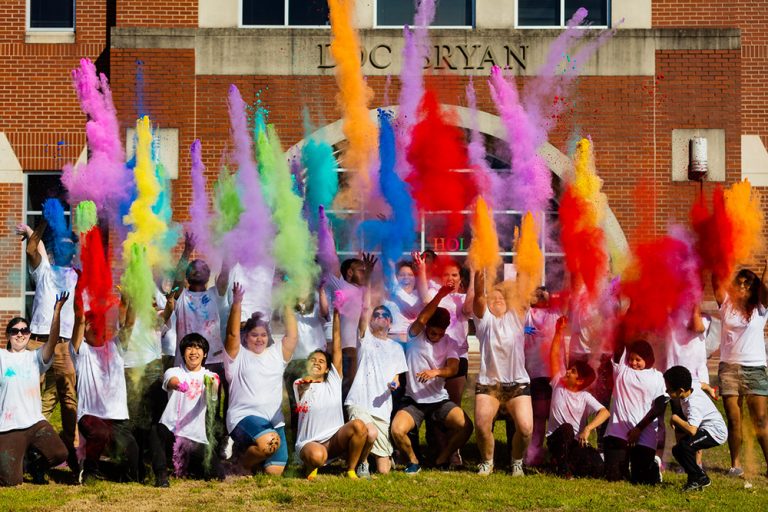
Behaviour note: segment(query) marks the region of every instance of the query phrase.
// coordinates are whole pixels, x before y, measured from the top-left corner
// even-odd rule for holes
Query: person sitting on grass
[[[335,306],[333,314],[332,341],[332,355],[318,349],[311,353],[307,362],[307,374],[304,378],[296,380],[293,385],[298,411],[298,431],[295,448],[304,465],[308,480],[316,479],[319,468],[335,457],[344,457],[346,461],[346,477],[353,479],[359,479],[355,470],[364,452],[369,452],[373,444],[368,438],[368,429],[361,419],[353,419],[345,424],[342,405],[342,363],[341,320],[339,310]]]
[[[208,410],[208,403],[217,408],[219,376],[203,367],[209,350],[208,341],[201,335],[196,333],[189,333],[180,341],[180,350],[185,363],[165,371],[162,387],[168,392],[168,403],[158,424],[153,425],[150,437],[152,461],[156,487],[169,487],[167,465],[172,456],[176,476],[181,476],[197,466],[202,466],[202,474],[207,480],[212,476],[217,476],[218,460],[213,449],[215,442],[215,432],[210,431],[207,420],[214,412]]]
[[[581,360],[566,363],[562,355],[562,344],[566,323],[566,317],[561,317],[557,322],[550,353],[550,367],[554,375],[552,381],[553,390],[546,434],[547,444],[555,471],[558,475],[568,477],[573,476],[598,478],[603,476],[604,465],[599,452],[589,444],[590,433],[609,419],[611,413],[586,389],[594,382],[596,375],[594,369],[587,363]],[[590,415],[594,415],[593,421],[588,421]]]
[[[445,386],[445,380],[458,373],[459,357],[455,344],[443,338],[451,320],[448,310],[437,306],[441,300],[453,292],[454,286],[443,286],[421,312],[409,329],[409,339],[406,350],[406,359],[408,367],[405,407],[396,414],[391,427],[392,436],[399,450],[408,458],[409,462],[405,469],[406,474],[412,475],[418,473],[421,467],[408,435],[411,430],[418,430],[422,422],[428,418],[447,430],[449,438],[434,462],[437,467],[447,469],[451,455],[465,444],[471,435],[473,428],[472,422],[460,406],[450,401]]]
[[[62,307],[68,296],[66,292],[56,297],[50,334],[44,345],[33,351],[27,349],[31,333],[28,321],[21,317],[11,318],[6,328],[7,345],[0,350],[0,430],[0,486],[14,486],[22,484],[25,453],[30,447],[35,459],[27,461],[35,483],[45,484],[45,470],[56,466],[67,460],[68,450],[52,426],[43,416],[40,386],[40,379],[53,363],[54,351],[58,339],[59,319]]]
[[[700,385],[693,385],[691,372],[683,366],[673,366],[663,374],[668,394],[673,399],[680,401],[683,416],[672,414],[670,424],[675,431],[683,434],[672,450],[673,455],[687,473],[687,483],[683,486],[682,491],[691,491],[700,490],[710,485],[711,481],[704,470],[696,461],[697,452],[723,444],[728,440],[727,428],[720,413]]]
[[[282,410],[283,386],[283,374],[293,354],[298,339],[296,319],[291,308],[286,306],[284,312],[285,334],[282,340],[276,342],[272,340],[268,322],[257,312],[245,322],[244,327],[240,328],[241,306],[245,291],[239,283],[233,283],[233,301],[228,320],[225,348],[225,366],[230,385],[230,400],[226,420],[227,428],[234,443],[240,464],[246,472],[251,473],[261,464],[266,474],[278,476],[282,474],[288,461],[288,451],[284,428],[284,418]]]

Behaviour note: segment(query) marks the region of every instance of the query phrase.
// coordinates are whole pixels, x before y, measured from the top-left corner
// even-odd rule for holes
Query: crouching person
[[[434,462],[438,468],[448,469],[451,454],[462,447],[470,437],[473,429],[472,421],[459,406],[450,401],[445,386],[445,379],[457,374],[459,366],[459,358],[455,345],[443,337],[450,322],[450,315],[447,310],[438,306],[441,300],[452,292],[452,288],[444,285],[421,312],[409,329],[409,338],[406,348],[406,358],[408,369],[406,374],[407,384],[405,406],[394,417],[391,428],[393,438],[397,446],[410,460],[404,471],[410,475],[418,473],[421,468],[421,463],[416,456],[408,434],[414,427],[417,431],[425,419],[431,420],[448,432],[448,440]]]
[[[189,333],[181,341],[180,346],[183,362],[180,366],[168,369],[165,373],[162,386],[168,393],[168,403],[158,424],[153,425],[150,435],[150,444],[152,452],[152,461],[156,487],[169,487],[168,472],[168,461],[173,460],[174,473],[179,477],[200,472],[205,480],[221,475],[219,471],[218,460],[213,452],[216,436],[213,419],[218,403],[219,378],[217,374],[202,367],[210,349],[207,341],[201,334]]]

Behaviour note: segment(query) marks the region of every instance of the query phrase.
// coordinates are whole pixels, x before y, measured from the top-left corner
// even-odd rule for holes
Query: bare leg
[[[768,462],[768,396],[750,395],[747,398],[747,403],[757,439],[762,449],[765,460]]]
[[[512,440],[512,455],[513,459],[518,460],[523,458],[531,439],[533,427],[533,414],[531,396],[523,395],[514,398],[506,402],[505,406],[514,422],[515,426],[515,433]]]
[[[544,440],[546,429],[546,425],[549,415],[550,406],[551,400],[543,398],[532,401],[533,413],[533,428],[530,446],[531,448],[528,452],[527,456],[529,465],[539,465],[543,463],[544,446]]]
[[[415,423],[411,415],[402,410],[396,413],[391,425],[391,431],[393,439],[399,450],[405,454],[411,464],[419,464],[419,462],[414,452],[408,433],[415,427]]]
[[[723,399],[728,426],[728,442],[731,458],[731,467],[737,468],[741,468],[740,455],[742,441],[741,418],[741,396],[725,396]]]
[[[272,476],[280,476],[284,473],[285,466],[274,465],[270,465],[270,466],[264,468],[265,475],[266,474]]]
[[[376,427],[373,423],[369,423],[365,425],[367,430],[367,435],[365,443],[362,454],[360,456],[360,463],[365,462],[368,458],[370,454],[372,448],[378,436],[378,431]]]
[[[339,430],[328,442],[328,455],[334,457],[345,454],[347,463],[347,471],[354,471],[360,461],[360,457],[366,444],[367,436],[367,429],[365,424],[360,420],[353,420],[343,425]]]
[[[447,443],[435,461],[437,465],[446,463],[449,459],[452,453],[464,446],[470,437],[473,430],[473,425],[470,419],[458,405],[452,409],[445,420],[445,426],[448,428],[450,436]]]
[[[300,453],[300,458],[306,467],[308,474],[315,469],[323,466],[326,462],[328,458],[328,451],[323,444],[315,442],[308,442],[302,449]]]
[[[391,457],[385,457],[375,456],[377,471],[380,474],[386,474],[390,472],[391,468]]]
[[[482,461],[492,461],[493,459],[495,444],[495,439],[492,430],[494,420],[500,406],[499,400],[492,396],[485,394],[475,394],[475,418],[476,426],[475,430],[476,434],[478,447]]]
[[[444,387],[449,395],[449,399],[455,404],[461,407],[462,399],[466,383],[466,377],[459,377],[447,380]]]
[[[240,463],[247,472],[252,472],[254,467],[265,460],[276,452],[280,445],[280,438],[278,434],[273,432],[268,432],[255,439],[253,443],[240,458]]]

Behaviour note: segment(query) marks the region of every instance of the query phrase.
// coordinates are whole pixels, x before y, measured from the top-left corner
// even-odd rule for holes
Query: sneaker
[[[743,477],[745,471],[741,468],[731,467],[726,474],[726,476],[731,477],[737,478],[739,477]]]
[[[493,473],[494,466],[492,461],[484,461],[479,464],[477,474],[481,476],[487,476]]]
[[[222,444],[220,451],[220,457],[224,460],[228,460],[232,457],[233,453],[234,442],[231,437],[227,436],[226,440]]]
[[[356,473],[357,477],[367,479],[371,478],[370,474],[369,463],[367,462],[363,462],[358,465],[356,469]]]
[[[104,476],[99,470],[91,470],[81,469],[78,479],[78,484],[82,485],[92,484],[98,481],[106,480]]]
[[[405,474],[409,475],[409,476],[418,474],[419,473],[421,469],[419,464],[417,463],[409,463],[404,470]]]
[[[463,467],[463,461],[460,453],[457,449],[451,456],[449,462],[450,462],[450,466],[455,468],[459,468]]]
[[[360,478],[357,475],[355,470],[350,470],[345,473],[347,478],[355,480]]]
[[[524,470],[523,469],[523,465],[522,461],[514,461],[512,465],[511,475],[514,477],[520,477],[525,476]]]
[[[658,481],[659,483],[663,482],[663,476],[664,466],[662,461],[660,457],[655,455],[654,460],[658,468]]]
[[[700,491],[700,490],[711,485],[711,479],[705,475],[698,480],[688,481],[682,488],[682,492]]]

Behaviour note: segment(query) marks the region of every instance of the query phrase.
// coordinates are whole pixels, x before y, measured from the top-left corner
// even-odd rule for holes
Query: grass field
[[[493,476],[483,478],[474,474],[478,454],[474,436],[462,451],[467,467],[466,471],[446,473],[426,470],[412,478],[399,472],[374,478],[370,481],[350,481],[339,476],[339,468],[327,468],[314,483],[304,480],[298,467],[290,466],[283,478],[269,478],[264,476],[228,478],[224,483],[173,479],[170,489],[156,489],[151,486],[102,482],[86,486],[76,486],[65,483],[69,478],[68,471],[53,471],[52,480],[59,482],[37,487],[28,483],[13,489],[0,489],[0,510],[80,510],[92,512],[104,510],[130,510],[134,512],[161,510],[304,510],[438,510],[579,510],[602,511],[637,510],[697,510],[762,512],[768,510],[768,481],[765,477],[765,465],[754,441],[746,444],[748,479],[733,479],[723,475],[729,466],[728,450],[724,445],[705,452],[704,463],[713,481],[712,486],[699,493],[682,494],[680,490],[686,475],[675,473],[675,463],[670,461],[661,486],[649,487],[587,479],[565,480],[545,474],[530,473],[525,478],[511,478],[504,463]],[[497,461],[506,459],[506,440],[502,423],[497,423]],[[466,391],[464,404],[472,414],[472,394]]]

